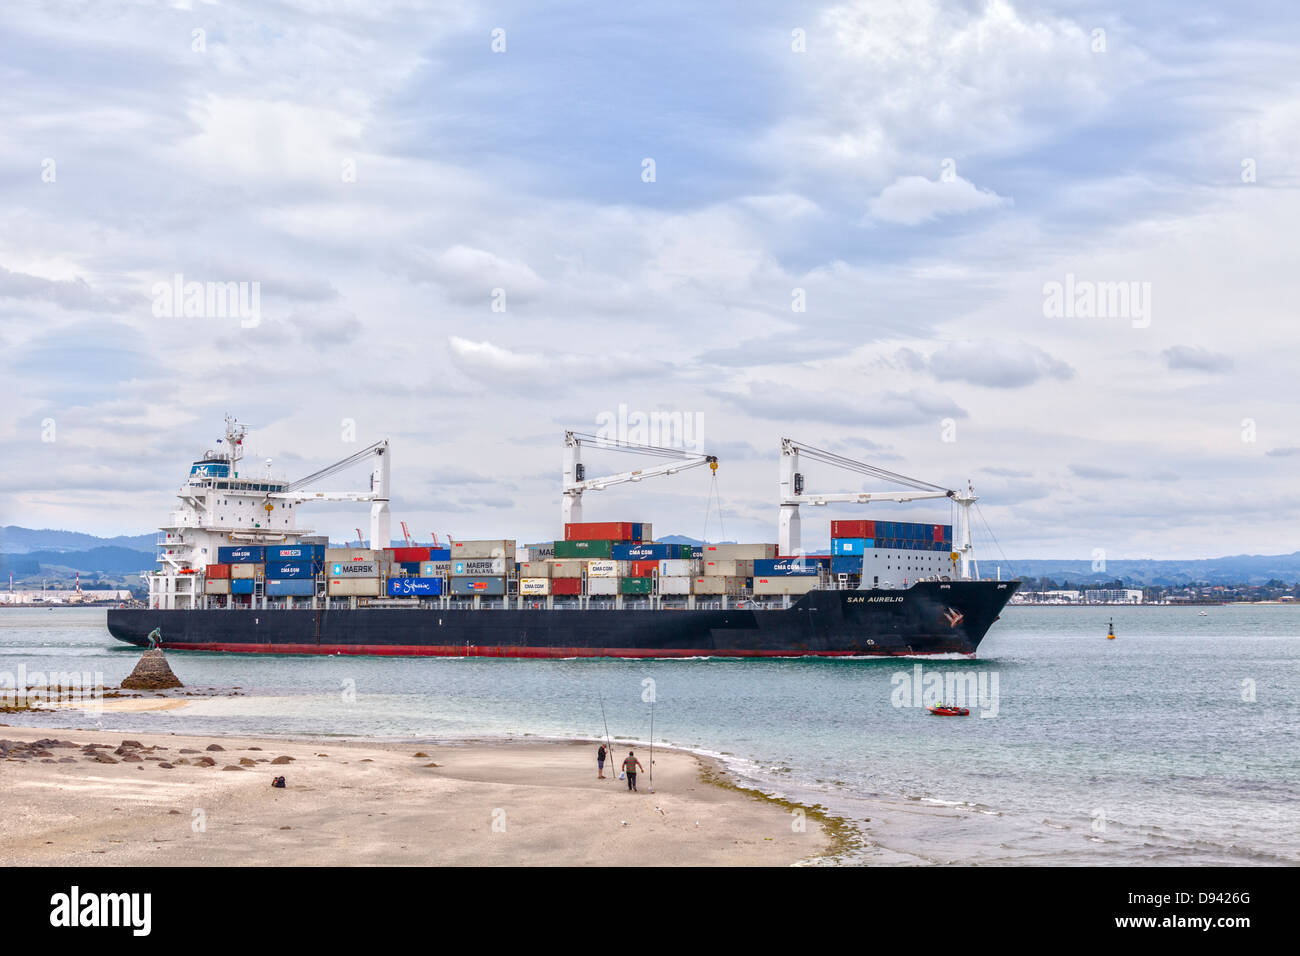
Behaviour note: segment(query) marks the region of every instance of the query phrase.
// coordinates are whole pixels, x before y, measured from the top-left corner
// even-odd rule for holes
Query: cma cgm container
[[[266,563],[281,561],[312,561],[319,563],[323,561],[325,548],[319,545],[300,545],[272,546],[267,546],[265,550],[265,559]]]
[[[758,577],[789,576],[808,576],[814,579],[819,575],[819,564],[815,559],[782,558],[770,560],[755,560],[754,573],[756,581]]]
[[[271,597],[312,597],[315,592],[315,581],[310,579],[268,579],[266,583],[266,596]]]
[[[498,576],[506,574],[506,565],[504,557],[468,559],[463,560],[457,559],[451,561],[451,575],[459,577]]]
[[[588,578],[618,578],[626,575],[626,562],[610,560],[592,560],[587,562],[587,572]]]
[[[405,577],[407,578],[390,578],[387,583],[387,595],[392,596],[437,596],[442,594],[442,578],[432,578]]]
[[[551,579],[547,577],[521,577],[519,584],[519,595],[524,596],[545,596],[551,594]]]
[[[265,548],[261,546],[231,546],[231,547],[218,547],[218,562],[222,564],[255,563],[263,563]]]
[[[593,558],[598,559],[609,559],[613,557],[612,550],[614,543],[608,540],[583,540],[568,540],[555,542],[555,554],[557,559]]]
[[[568,541],[601,539],[616,541],[630,541],[641,540],[641,524],[632,522],[579,522],[565,524],[564,539]]]
[[[794,576],[778,576],[764,577],[756,576],[753,580],[753,595],[758,596],[766,596],[787,594],[794,595],[801,595],[816,588],[818,583],[817,578]]]
[[[300,562],[290,561],[278,561],[269,563],[265,567],[265,577],[269,579],[309,579],[319,574],[321,570],[320,565],[307,561]]]
[[[692,557],[692,550],[691,545],[642,543],[626,543],[613,545],[611,556],[616,559],[634,561],[647,560],[688,559]]]
[[[230,566],[222,564],[211,564],[206,566],[205,571],[205,575],[208,580],[223,579],[230,579]]]
[[[453,542],[450,549],[450,555],[452,560],[492,558],[514,558],[516,543],[515,539],[483,539],[485,540],[463,541]]]
[[[504,596],[506,580],[504,576],[484,576],[482,577],[451,577],[451,593],[458,595]]]

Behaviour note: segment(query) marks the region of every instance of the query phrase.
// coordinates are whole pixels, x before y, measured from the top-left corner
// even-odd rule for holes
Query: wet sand
[[[689,753],[655,749],[655,793],[643,773],[633,794],[622,781],[596,779],[593,743],[478,741],[447,746],[332,741],[328,743],[210,736],[57,730],[0,726],[0,739],[9,741],[9,755],[0,760],[0,863],[7,865],[787,865],[816,859],[831,846],[831,835],[815,816],[807,817],[801,833],[789,808],[704,780],[702,760]],[[39,750],[14,745],[53,739],[63,744]],[[276,775],[286,776],[286,789],[270,786]],[[98,758],[84,746],[104,743]]]

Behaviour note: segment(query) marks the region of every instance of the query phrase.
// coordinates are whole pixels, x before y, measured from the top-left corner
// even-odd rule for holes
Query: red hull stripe
[[[365,645],[224,643],[181,643],[168,641],[160,645],[166,650],[211,651],[241,653],[472,657],[503,658],[567,658],[590,657],[664,658],[711,657],[773,657],[910,656],[960,652],[944,651],[917,652],[901,650],[859,651],[739,650],[561,647],[433,645]]]

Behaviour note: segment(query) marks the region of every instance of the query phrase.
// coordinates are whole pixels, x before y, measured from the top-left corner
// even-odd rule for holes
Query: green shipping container
[[[620,586],[622,594],[626,595],[645,594],[651,594],[653,590],[653,578],[645,577],[622,577]]]
[[[611,559],[613,542],[609,540],[574,540],[572,541],[555,541],[555,558],[560,559]]]

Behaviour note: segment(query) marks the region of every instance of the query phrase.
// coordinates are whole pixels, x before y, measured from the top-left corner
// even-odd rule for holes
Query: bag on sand
[[[286,784],[284,776],[278,776],[273,779],[272,787],[277,788],[285,788]]]
[[[618,774],[617,779],[621,781],[626,779],[626,773],[621,771]]]

